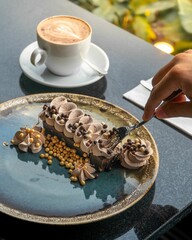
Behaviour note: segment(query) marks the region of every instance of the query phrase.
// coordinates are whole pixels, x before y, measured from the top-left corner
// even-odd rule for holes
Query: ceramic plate
[[[44,64],[40,66],[36,67],[31,64],[30,59],[31,54],[37,46],[37,42],[33,42],[24,49],[21,54],[19,60],[20,66],[25,75],[34,81],[40,84],[47,86],[61,88],[74,88],[89,85],[101,79],[105,75],[98,74],[98,72],[92,69],[88,64],[84,62],[81,67],[80,71],[73,75],[61,77],[53,74],[48,70]],[[97,66],[98,69],[102,69],[107,72],[109,67],[109,60],[107,54],[98,46],[92,43],[91,43],[87,59],[89,62]]]
[[[49,103],[54,97],[64,95],[69,98],[81,108],[88,112],[94,117],[106,123],[110,126],[118,127],[130,123],[134,123],[138,120],[129,113],[121,108],[103,100],[92,97],[76,94],[50,93],[40,94],[30,95],[10,100],[4,103],[0,104],[0,124],[1,128],[0,141],[0,211],[12,216],[29,221],[51,224],[70,225],[92,222],[111,217],[129,208],[141,199],[149,190],[152,186],[156,178],[159,165],[159,160],[158,151],[154,139],[146,127],[142,127],[136,132],[140,137],[144,137],[151,141],[154,152],[147,165],[139,170],[130,170],[119,167],[115,167],[110,171],[100,173],[97,179],[86,181],[85,187],[76,183],[71,183],[67,171],[59,165],[57,160],[53,161],[53,165],[47,165],[46,160],[40,159],[38,154],[25,153],[10,145],[10,141],[16,132],[22,127],[32,127],[38,122],[38,114],[42,109],[43,103]]]

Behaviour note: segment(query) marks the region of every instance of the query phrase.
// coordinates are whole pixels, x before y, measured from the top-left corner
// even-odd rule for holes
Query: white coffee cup
[[[36,30],[37,34],[37,39],[38,47],[32,52],[30,60],[33,65],[37,67],[40,65],[45,64],[49,71],[50,71],[54,74],[62,76],[74,74],[74,73],[78,72],[83,62],[83,60],[86,56],[89,50],[92,34],[92,29],[90,25],[84,20],[73,16],[63,15],[49,17],[41,21],[38,25]]]

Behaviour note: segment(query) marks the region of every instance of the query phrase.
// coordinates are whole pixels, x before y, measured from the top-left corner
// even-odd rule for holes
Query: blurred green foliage
[[[154,44],[155,42],[164,41],[170,43],[174,48],[174,52],[171,54],[175,54],[186,50],[192,48],[192,0],[70,0],[73,2],[82,7],[120,27],[151,43]]]

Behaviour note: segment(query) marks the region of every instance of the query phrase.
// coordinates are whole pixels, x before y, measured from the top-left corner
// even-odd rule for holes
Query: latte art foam
[[[44,39],[51,42],[59,44],[66,44],[75,43],[81,41],[89,36],[91,31],[89,25],[80,19],[71,17],[64,16],[61,16],[57,17],[49,18],[43,21],[38,25],[37,30],[38,34]]]

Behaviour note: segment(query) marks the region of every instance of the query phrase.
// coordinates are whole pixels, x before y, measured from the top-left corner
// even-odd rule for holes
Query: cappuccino
[[[51,42],[57,44],[65,45],[66,44],[71,44],[79,42],[89,37],[91,32],[91,28],[88,23],[87,23],[81,19],[75,17],[69,16],[55,16],[46,19],[39,23],[37,27],[37,32],[39,36],[49,42]]]
[[[87,56],[89,49],[92,36],[92,29],[90,25],[84,20],[74,16],[64,15],[58,15],[49,17],[43,20],[38,24],[36,29],[37,39],[38,46],[35,48],[31,54],[30,60],[32,64],[36,67],[40,66],[44,64],[48,70],[52,73],[60,76],[64,76],[71,75],[79,71],[84,60]]]

